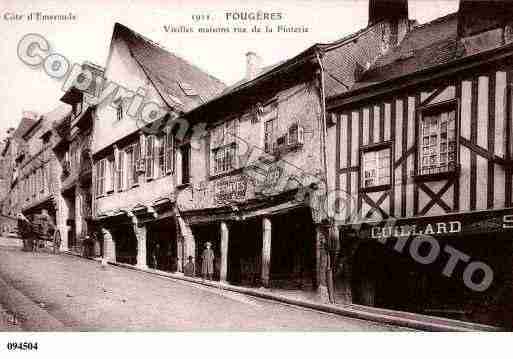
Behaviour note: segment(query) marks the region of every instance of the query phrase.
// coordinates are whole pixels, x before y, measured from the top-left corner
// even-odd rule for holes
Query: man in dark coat
[[[33,251],[34,234],[31,223],[22,213],[18,213],[17,217],[18,221],[17,225],[19,234],[23,241],[23,251]]]
[[[187,264],[184,267],[184,275],[190,277],[194,277],[195,273],[195,266],[193,262],[193,257],[189,255]]]
[[[212,280],[214,271],[214,260],[215,258],[213,250],[211,248],[211,244],[212,243],[208,242],[205,244],[205,248],[202,254],[202,275],[203,279],[205,279]]]

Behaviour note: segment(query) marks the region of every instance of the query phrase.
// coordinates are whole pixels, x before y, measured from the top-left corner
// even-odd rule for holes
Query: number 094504
[[[36,342],[11,342],[7,343],[7,349],[11,351],[19,350],[28,351],[34,350],[38,350],[38,343]]]

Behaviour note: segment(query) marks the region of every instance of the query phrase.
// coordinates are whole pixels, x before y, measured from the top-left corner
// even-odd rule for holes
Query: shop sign
[[[215,184],[215,200],[219,203],[235,201],[240,201],[245,200],[246,196],[248,180],[245,176],[235,176],[218,180]]]
[[[491,213],[482,214],[470,214],[461,219],[462,220],[408,225],[406,224],[388,223],[377,225],[371,227],[371,237],[375,239],[394,237],[405,237],[419,235],[432,235],[451,234],[463,232],[463,233],[472,234],[496,232],[513,229],[513,214],[505,214],[503,215]]]
[[[434,235],[439,234],[460,233],[462,227],[460,221],[451,221],[449,222],[445,222],[429,223],[425,225],[395,225],[373,226],[371,229],[371,237],[376,239],[394,237],[406,237],[420,235]]]
[[[505,229],[513,229],[513,214],[507,214],[509,215],[504,215],[503,218],[502,228]]]

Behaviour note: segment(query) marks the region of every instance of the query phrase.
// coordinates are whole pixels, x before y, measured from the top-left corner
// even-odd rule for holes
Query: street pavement
[[[0,324],[0,331],[13,330],[20,327],[25,330],[42,330],[50,328],[57,330],[86,331],[179,331],[202,330],[258,331],[279,330],[299,331],[308,330],[349,331],[396,331],[405,329],[372,322],[335,315],[235,293],[219,289],[113,266],[102,267],[98,262],[70,256],[23,252],[18,248],[0,247],[0,283],[9,289],[0,295]],[[25,313],[18,324],[13,325],[5,313],[16,312],[16,304],[23,301]],[[32,303],[34,312],[39,314],[31,319],[28,303]],[[39,326],[39,320],[50,322],[52,326]],[[5,292],[16,292],[8,301]],[[26,298],[13,300],[22,295]]]

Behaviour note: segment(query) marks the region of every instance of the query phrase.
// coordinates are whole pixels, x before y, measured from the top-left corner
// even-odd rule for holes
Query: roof
[[[376,57],[378,54],[371,54],[368,48],[361,45],[366,41],[354,41],[366,37],[373,25],[371,25],[356,32],[348,35],[337,41],[327,44],[321,44],[320,47],[324,50],[323,63],[325,75],[325,89],[326,97],[329,98],[338,94],[348,91],[355,81],[358,71],[363,68],[361,64],[366,62],[369,58]]]
[[[327,75],[325,78],[325,86],[326,96],[329,97],[335,94],[348,90],[355,81],[355,76],[357,64],[362,62],[369,54],[353,41],[367,34],[367,31],[374,25],[370,25],[333,42],[321,44],[317,43],[311,46],[292,59],[285,60],[261,69],[255,78],[260,77],[274,70],[278,69],[292,60],[296,59],[311,53],[314,48],[323,53],[322,62]],[[224,91],[222,95],[234,92],[242,86],[250,81],[246,79],[242,79]]]
[[[52,130],[55,126],[59,126],[67,117],[71,112],[71,106],[66,104],[61,104],[51,111],[44,114],[43,116],[44,120],[42,125],[43,129],[42,134]]]
[[[62,104],[58,106],[53,110],[48,112],[43,115],[46,120],[50,123],[54,123],[53,122],[57,123],[61,121],[67,116],[71,113],[71,106],[69,105],[64,105]]]
[[[12,136],[13,138],[17,138],[19,139],[23,137],[27,131],[33,127],[37,122],[37,119],[33,118],[30,118],[23,116],[18,126],[14,132]]]
[[[238,88],[246,83],[251,81],[252,79],[243,78],[232,85],[226,88],[220,95],[221,96],[231,93],[237,90]],[[255,74],[254,78],[260,77],[260,76],[265,74],[278,67],[282,64],[286,62],[286,59],[272,65],[263,67]]]
[[[119,37],[125,41],[132,55],[150,80],[166,103],[172,108],[187,112],[221,93],[227,86],[218,79],[141,35],[121,24],[115,23],[113,38]]]
[[[227,88],[217,96],[210,99],[196,108],[189,114],[201,111],[216,103],[218,103],[231,96],[235,96],[245,89],[250,88],[273,76],[278,73],[281,73],[295,67],[296,66],[305,62],[309,58],[314,55],[317,50],[317,43],[297,55],[291,58],[284,60],[272,65],[264,67],[256,74],[256,76],[250,79],[244,78]]]
[[[355,71],[356,63],[367,56],[367,53],[361,51],[358,46],[355,46],[354,39],[366,34],[373,26],[368,26],[358,31],[328,44],[315,43],[294,57],[284,60],[269,66],[264,67],[251,79],[244,78],[227,88],[216,97],[212,98],[206,103],[198,107],[204,107],[222,98],[234,94],[247,87],[252,86],[275,73],[281,72],[297,64],[318,53],[323,53],[323,65],[328,74],[325,78],[326,83],[325,87],[327,96],[349,90],[350,86],[355,82]],[[349,67],[347,63],[349,58],[351,62]]]
[[[503,45],[502,38],[498,32],[485,35],[476,40],[469,38],[462,39],[458,35],[458,13],[453,13],[437,19],[433,21],[414,28],[407,34],[401,44],[378,58],[368,70],[364,72],[358,82],[353,85],[351,90],[359,89],[388,80],[400,77],[448,63],[455,60],[498,47]]]

